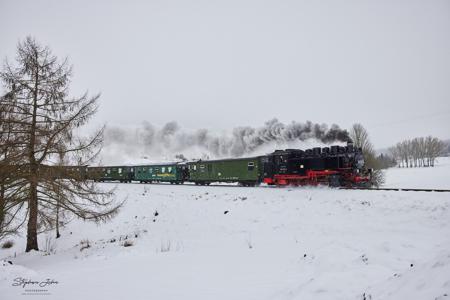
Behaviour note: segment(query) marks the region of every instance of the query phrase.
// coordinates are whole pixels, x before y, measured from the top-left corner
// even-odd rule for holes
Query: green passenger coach
[[[134,167],[130,166],[108,166],[106,167],[89,167],[87,173],[88,171],[88,178],[97,181],[109,181],[132,182],[134,179]]]
[[[189,179],[190,182],[195,182],[195,184],[209,184],[212,182],[237,182],[245,186],[253,186],[259,183],[262,170],[260,159],[259,157],[254,157],[252,158],[244,158],[232,159],[214,160],[191,162],[188,163]]]
[[[143,183],[160,182],[168,182],[178,184],[185,182],[185,165],[175,164],[160,164],[158,165],[151,165],[135,166],[135,172],[134,177],[136,181]]]

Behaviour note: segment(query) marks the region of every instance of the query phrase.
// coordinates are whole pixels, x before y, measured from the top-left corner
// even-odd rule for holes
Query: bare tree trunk
[[[38,200],[37,189],[38,168],[35,156],[36,132],[36,128],[38,92],[39,69],[36,66],[35,77],[35,85],[33,99],[33,109],[31,126],[30,133],[29,157],[30,165],[30,188],[29,211],[29,216],[27,234],[27,241],[26,252],[33,250],[39,250],[38,246],[37,233]],[[37,54],[36,55],[36,61],[38,61]]]
[[[56,227],[55,225],[56,229],[56,238],[59,238],[61,236],[59,230],[59,211],[60,209],[59,200],[56,204]]]
[[[2,232],[5,216],[5,207],[6,203],[5,198],[5,188],[3,184],[1,184],[0,187],[0,233]]]
[[[27,239],[26,252],[33,250],[39,250],[38,246],[37,235],[37,220],[38,210],[37,189],[36,182],[32,182],[30,188],[29,211],[29,216],[27,230]]]

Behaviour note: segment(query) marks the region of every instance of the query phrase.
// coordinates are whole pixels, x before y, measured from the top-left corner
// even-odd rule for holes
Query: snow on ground
[[[450,276],[450,194],[446,193],[335,190],[327,188],[284,188],[221,186],[200,187],[192,185],[179,186],[163,184],[118,184],[117,198],[127,198],[127,202],[118,216],[110,222],[98,225],[74,220],[63,229],[61,238],[55,241],[53,232],[40,235],[41,252],[23,253],[26,239],[17,237],[13,249],[0,249],[0,299],[22,299],[28,289],[44,289],[48,295],[38,297],[45,299],[239,299],[247,300],[286,299],[450,299]],[[40,287],[35,285],[13,286],[18,277],[42,283],[49,279],[59,282]],[[450,165],[442,169],[441,175],[450,174]],[[123,247],[125,241],[133,242],[133,246]],[[404,184],[414,181],[412,174]],[[82,250],[88,239],[90,247]],[[397,170],[387,178],[395,178]],[[116,184],[102,184],[107,188]],[[420,170],[408,169],[415,174]]]
[[[441,157],[437,158],[435,167],[415,168],[391,168],[386,171],[386,182],[385,187],[415,188],[425,188],[446,189],[450,189],[450,157]]]

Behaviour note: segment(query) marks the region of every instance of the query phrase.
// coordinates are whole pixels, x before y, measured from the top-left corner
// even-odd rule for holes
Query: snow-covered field
[[[435,167],[417,168],[391,168],[386,171],[386,187],[416,188],[427,188],[446,189],[450,189],[450,157],[441,157],[437,158]]]
[[[119,215],[109,223],[97,225],[74,220],[64,228],[61,238],[55,241],[53,232],[40,235],[40,246],[44,251],[24,254],[25,238],[17,237],[13,249],[0,249],[0,299],[20,299],[30,297],[45,299],[238,299],[246,300],[285,299],[450,299],[450,193],[333,190],[328,188],[284,188],[221,186],[199,187],[191,185],[177,186],[166,185],[118,184],[117,198],[127,198],[126,204]],[[448,178],[450,174],[450,163],[444,163],[433,169],[390,169],[387,174],[388,186],[414,186],[418,181],[425,187],[434,187],[433,182],[440,182],[438,187],[450,187],[449,180],[437,181],[438,176]],[[59,282],[40,287],[30,284],[25,287],[13,285],[18,277],[44,283],[48,279]],[[44,289],[48,295],[32,296],[22,294],[31,289]],[[123,247],[125,241],[132,242],[133,246]],[[91,247],[82,250],[87,239]],[[426,174],[427,182],[421,174]],[[115,184],[103,184],[108,187]]]

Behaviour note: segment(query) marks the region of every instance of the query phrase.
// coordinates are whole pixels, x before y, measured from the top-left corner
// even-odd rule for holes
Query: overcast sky
[[[17,42],[30,34],[62,57],[68,56],[74,66],[73,93],[79,94],[86,90],[102,93],[101,109],[94,122],[118,126],[138,126],[145,120],[157,126],[176,119],[180,126],[192,129],[205,128],[220,131],[243,125],[258,126],[275,117],[284,122],[309,120],[320,123],[335,123],[347,129],[355,122],[361,122],[368,129],[376,148],[386,147],[404,138],[431,134],[443,138],[450,138],[450,0],[400,1],[298,1],[197,0],[125,1],[36,1],[0,0],[0,58],[14,59]]]

